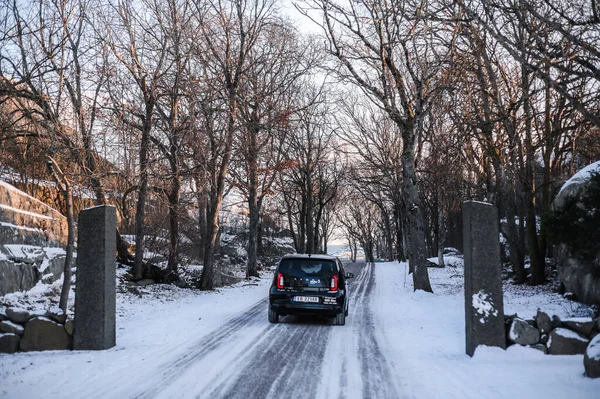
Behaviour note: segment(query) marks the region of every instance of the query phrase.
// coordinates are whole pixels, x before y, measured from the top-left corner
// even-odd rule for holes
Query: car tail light
[[[284,289],[284,277],[282,273],[278,273],[277,280],[277,289]]]
[[[338,289],[338,276],[336,275],[334,275],[331,281],[330,290],[333,291],[337,291]]]

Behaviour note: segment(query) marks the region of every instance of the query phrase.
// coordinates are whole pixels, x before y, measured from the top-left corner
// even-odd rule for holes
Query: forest
[[[409,259],[415,289],[430,291],[427,257],[439,256],[442,267],[444,247],[462,248],[461,205],[464,200],[486,201],[498,206],[507,255],[505,261],[516,284],[544,284],[552,251],[550,219],[553,200],[564,181],[585,166],[600,159],[600,5],[594,0],[351,0],[61,0],[0,0],[0,177],[61,210],[70,224],[68,256],[73,257],[77,211],[89,206],[108,204],[118,207],[118,260],[131,266],[132,279],[143,278],[145,249],[151,237],[163,236],[168,256],[164,276],[176,280],[180,265],[193,260],[181,251],[182,240],[194,242],[203,271],[197,287],[210,291],[219,266],[215,251],[223,225],[222,208],[228,198],[236,198],[247,214],[247,276],[257,276],[262,236],[272,231],[291,237],[298,253],[327,253],[327,243],[341,238],[354,250],[361,246],[367,259]],[[136,244],[130,247],[123,236],[133,236]]]

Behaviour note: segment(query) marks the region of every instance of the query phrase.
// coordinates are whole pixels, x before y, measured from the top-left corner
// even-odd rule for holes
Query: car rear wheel
[[[279,319],[279,315],[274,311],[270,308],[269,307],[268,314],[268,319],[270,323],[278,323]]]
[[[338,325],[342,326],[345,325],[345,312],[341,312],[335,316],[335,324]]]

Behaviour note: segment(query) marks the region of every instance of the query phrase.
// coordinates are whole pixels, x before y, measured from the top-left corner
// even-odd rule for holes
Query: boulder
[[[5,334],[0,334],[0,353],[14,353],[18,351],[20,339],[18,335],[10,333]]]
[[[537,314],[535,319],[536,319],[537,326],[541,334],[547,334],[551,332],[552,328],[552,321],[549,315],[546,313],[538,309]]]
[[[545,345],[540,343],[540,344],[530,345],[527,347],[543,352],[544,354],[548,354],[548,350],[546,346]]]
[[[28,322],[25,327],[25,331],[20,343],[20,350],[25,351],[61,350],[71,349],[72,340],[63,326],[45,317],[35,317]]]
[[[584,357],[585,376],[592,378],[600,378],[600,334],[592,340],[586,349]]]
[[[594,321],[590,318],[572,318],[563,320],[563,326],[572,330],[580,333],[586,336],[590,335],[594,327]]]
[[[547,345],[549,354],[554,355],[567,355],[584,354],[589,343],[589,340],[584,336],[574,331],[564,328],[557,328],[550,333]]]
[[[542,334],[540,338],[540,343],[544,345],[546,345],[547,344],[549,339],[549,335],[547,334]]]
[[[540,343],[540,334],[539,330],[531,325],[526,321],[522,319],[518,318],[514,318],[512,322],[508,337],[510,341],[522,345],[534,345]]]
[[[24,332],[24,327],[19,324],[14,323],[9,320],[4,321],[0,322],[0,333],[10,333],[22,336]]]
[[[558,276],[566,291],[573,293],[579,302],[594,305],[600,304],[600,276],[596,276],[594,265],[600,261],[600,254],[584,257],[565,242],[557,244],[554,248],[554,253],[557,260],[557,268]],[[592,180],[592,172],[600,172],[600,160],[580,170],[563,185],[553,202],[552,209],[556,211],[564,210],[566,205],[570,205],[570,200],[575,198],[574,206],[580,209],[585,213],[592,214],[596,204],[590,204],[591,200],[589,195],[593,193]],[[584,232],[592,238],[594,230]],[[575,225],[579,222],[574,219],[571,225]]]
[[[600,317],[599,317],[595,319],[594,330],[600,332]],[[0,318],[1,316],[1,311],[0,313]]]
[[[53,307],[47,312],[46,316],[57,323],[64,324],[67,318],[67,315],[58,307]]]
[[[3,321],[8,319],[8,317],[7,317],[5,309],[0,309],[0,321]]]
[[[22,324],[26,322],[31,318],[31,314],[26,310],[25,309],[13,308],[7,308],[6,313],[7,316],[9,320],[15,323],[19,323]]]
[[[562,322],[559,316],[553,315],[552,318],[552,329],[554,329],[558,328],[562,326]]]

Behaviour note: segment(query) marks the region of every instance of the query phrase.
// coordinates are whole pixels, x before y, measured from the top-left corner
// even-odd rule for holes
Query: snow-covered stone
[[[552,328],[552,321],[549,315],[546,313],[538,309],[535,320],[536,320],[537,327],[539,330],[541,334],[547,334],[551,332]]]
[[[578,301],[589,304],[595,304],[600,303],[600,279],[592,271],[599,259],[591,260],[589,259],[585,260],[575,254],[573,254],[566,243],[559,243],[555,248],[555,257],[557,260],[557,269],[560,280],[567,292],[572,292]],[[593,171],[600,172],[600,160],[584,168],[578,172],[562,186],[561,190],[554,200],[552,206],[554,210],[558,210],[564,207],[568,200],[572,198],[583,198],[585,194],[589,191],[590,185],[591,175]],[[584,209],[584,204],[579,200],[576,205]],[[594,209],[588,209],[588,211],[593,213]]]
[[[592,318],[570,318],[562,321],[564,327],[568,328],[572,330],[580,333],[586,336],[590,335],[594,327],[594,322]]]
[[[514,318],[512,322],[508,337],[511,342],[522,345],[534,345],[540,342],[540,331],[536,328],[532,326],[526,321],[522,319],[518,318]]]
[[[53,307],[47,312],[47,316],[52,320],[61,324],[64,324],[66,320],[67,316],[63,310],[58,307]]]
[[[14,353],[18,350],[19,346],[20,337],[18,335],[11,333],[5,334],[0,334],[0,353]]]
[[[7,307],[6,314],[9,320],[15,323],[19,323],[21,324],[26,322],[30,319],[31,315],[27,310],[18,308],[8,308]]]
[[[20,324],[14,323],[9,320],[5,320],[5,321],[0,322],[0,333],[10,333],[18,335],[23,335],[24,331],[24,328]]]
[[[557,328],[550,333],[547,345],[549,354],[556,355],[565,355],[584,354],[588,345],[589,341],[586,337],[574,331],[564,328]]]
[[[20,343],[20,349],[23,351],[61,350],[70,349],[71,345],[71,338],[67,333],[63,326],[45,317],[34,317],[25,325],[25,332]]]
[[[591,341],[586,350],[584,356],[584,361],[585,373],[587,377],[594,378],[600,378],[600,334]]]

